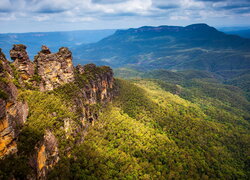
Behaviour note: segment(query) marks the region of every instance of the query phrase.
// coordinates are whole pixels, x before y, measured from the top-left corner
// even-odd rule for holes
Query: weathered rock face
[[[17,70],[19,71],[21,79],[23,80],[27,80],[31,78],[34,74],[34,66],[33,62],[31,62],[28,55],[26,51],[26,46],[21,44],[17,44],[13,46],[12,50],[10,50],[10,56],[13,61],[14,59],[14,63],[13,63]]]
[[[114,92],[114,82],[113,73],[112,69],[106,66],[97,67],[96,65],[92,64],[88,64],[84,66],[80,65],[76,66],[77,79],[78,83],[80,80],[81,94],[78,95],[78,97],[82,97],[75,100],[78,108],[81,107],[83,113],[82,118],[82,122],[84,125],[86,121],[91,123],[93,126],[95,119],[96,121],[98,117],[98,113],[93,105],[100,103],[104,103],[109,102],[111,101],[115,93]]]
[[[114,81],[112,69],[106,66],[97,67],[96,65],[90,64],[83,66],[79,65],[74,69],[72,61],[72,53],[66,48],[60,48],[58,53],[51,53],[47,46],[42,46],[42,49],[35,58],[34,63],[30,61],[24,45],[15,45],[10,52],[11,57],[14,61],[13,64],[15,68],[11,67],[0,48],[0,159],[9,154],[17,152],[17,157],[22,151],[21,147],[18,152],[17,142],[18,136],[26,120],[28,116],[28,104],[22,100],[18,100],[18,88],[20,84],[23,89],[37,89],[38,85],[41,91],[49,91],[67,83],[69,86],[62,86],[63,91],[67,91],[67,87],[74,87],[75,91],[70,98],[72,105],[69,109],[69,112],[74,112],[77,116],[72,118],[68,117],[63,119],[63,124],[60,128],[60,133],[64,134],[65,139],[79,144],[83,141],[88,129],[98,117],[98,113],[103,104],[112,100],[114,93]],[[32,167],[32,171],[27,177],[27,179],[45,179],[50,170],[59,162],[59,156],[58,141],[60,137],[54,135],[56,130],[50,127],[46,130],[42,139],[37,140],[32,149],[32,153],[27,155],[30,167]],[[67,147],[65,153],[70,154],[71,147]],[[53,112],[50,116],[57,117],[57,112]],[[20,74],[20,79],[17,75],[14,78],[14,74]],[[31,105],[31,112],[35,110]]]
[[[36,163],[34,168],[37,169],[37,177],[40,179],[45,179],[49,169],[53,167],[59,160],[59,156],[58,143],[56,138],[52,132],[48,130],[45,133],[43,140],[43,142],[38,145],[36,152]]]
[[[74,69],[72,61],[72,54],[68,49],[68,48],[63,47],[59,49],[59,52],[55,53],[51,53],[49,49],[45,46],[42,46],[42,49],[35,58],[35,61],[38,75],[41,77],[40,90],[44,91],[48,90],[52,90],[57,87],[66,83],[68,83],[74,81]]]
[[[17,152],[16,138],[21,126],[23,125],[26,120],[28,113],[28,107],[27,103],[18,101],[17,98],[17,90],[16,86],[12,83],[12,72],[8,62],[2,52],[0,50],[0,95],[1,93],[0,100],[0,158],[8,154],[12,153]]]
[[[82,75],[86,75],[88,79],[88,83],[85,83],[83,89],[86,104],[95,104],[98,102],[110,102],[113,97],[113,91],[112,91],[114,82],[113,73],[112,69],[107,66],[104,66],[98,67],[94,64],[88,64],[84,66],[78,65],[76,68],[77,72]]]
[[[0,68],[1,78],[4,74],[3,75],[4,71],[11,75],[12,77],[13,73],[12,75],[12,70],[9,64],[9,63],[6,58],[3,52],[2,51],[1,47],[0,50]]]

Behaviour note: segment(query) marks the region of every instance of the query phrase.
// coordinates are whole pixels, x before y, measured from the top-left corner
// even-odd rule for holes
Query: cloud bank
[[[85,29],[125,28],[130,27],[135,27],[143,25],[159,25],[163,24],[180,25],[185,25],[198,22],[203,22],[218,26],[239,25],[250,25],[249,21],[250,17],[250,0],[174,0],[176,1],[168,0],[69,0],[0,0],[0,23],[4,25],[0,31],[5,32],[43,31],[62,30]]]

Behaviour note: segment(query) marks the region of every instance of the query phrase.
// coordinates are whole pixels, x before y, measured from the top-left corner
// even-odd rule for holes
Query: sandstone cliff
[[[81,75],[79,76],[85,75],[85,77],[88,81],[88,83],[84,84],[83,90],[85,99],[86,99],[86,103],[90,104],[94,104],[98,102],[99,101],[104,102],[108,101],[107,102],[111,100],[113,96],[111,91],[110,91],[113,87],[114,82],[112,69],[106,66],[98,67],[93,64],[89,64],[84,66],[78,65],[76,68],[77,72]]]
[[[37,70],[37,74],[41,77],[40,88],[40,90],[44,91],[48,90],[52,90],[60,85],[74,81],[74,69],[72,61],[72,54],[69,50],[68,48],[63,47],[59,49],[59,52],[55,53],[51,53],[49,49],[45,46],[42,46],[42,49],[35,58],[34,62],[35,62]]]
[[[77,144],[82,142],[87,131],[98,117],[101,106],[108,102],[112,101],[114,94],[114,81],[112,69],[106,66],[98,67],[93,64],[89,64],[84,66],[78,65],[75,69],[72,62],[72,54],[69,49],[64,47],[59,49],[58,53],[51,53],[47,46],[42,46],[41,50],[35,58],[34,62],[30,61],[29,57],[26,51],[26,46],[22,45],[14,45],[10,53],[10,57],[14,62],[11,64],[0,50],[0,148],[0,158],[5,159],[7,155],[16,154],[17,159],[21,155],[25,157],[23,162],[30,170],[28,174],[23,177],[26,179],[46,179],[48,172],[60,159],[60,154],[66,154],[70,155],[71,146],[67,145],[67,143]],[[39,91],[43,94],[40,100],[41,104],[34,102],[29,98],[22,94],[35,94]],[[54,98],[59,99],[61,104],[51,103],[45,99],[47,95],[51,94]],[[36,130],[36,123],[42,123],[46,122],[43,126],[37,124],[41,129]],[[62,115],[66,110],[72,116],[68,116]],[[65,148],[59,150],[60,145],[64,144]],[[16,177],[15,171],[10,177]],[[25,149],[20,151],[19,146]],[[37,118],[42,120],[34,122]],[[38,133],[38,136],[34,135],[31,133]],[[28,150],[25,144],[31,148]],[[51,109],[56,110],[50,113]],[[46,108],[42,107],[45,103]],[[60,110],[61,105],[64,108]],[[59,107],[51,107],[55,105]]]
[[[17,44],[13,46],[12,50],[10,50],[10,56],[13,61],[14,59],[13,65],[14,63],[14,65],[18,71],[21,79],[23,80],[27,80],[31,78],[34,74],[34,66],[33,62],[31,62],[28,55],[26,51],[26,46],[21,44]]]
[[[59,160],[59,159],[58,141],[55,136],[51,131],[47,130],[46,131],[44,135],[43,140],[38,146],[36,150],[36,166],[33,167],[37,169],[37,177],[41,178],[46,176],[47,171],[55,165]]]
[[[17,152],[17,150],[16,139],[21,127],[25,122],[28,115],[28,106],[26,102],[18,101],[17,98],[18,93],[17,88],[12,82],[13,76],[12,70],[10,66],[3,53],[0,50],[0,95],[1,93],[0,100],[0,157],[2,157],[11,153]]]

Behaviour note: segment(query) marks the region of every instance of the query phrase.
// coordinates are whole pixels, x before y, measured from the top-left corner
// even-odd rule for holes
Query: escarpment
[[[23,163],[27,169],[28,175],[22,178],[29,179],[46,179],[48,172],[57,164],[62,154],[70,155],[71,143],[76,144],[82,142],[87,131],[94,123],[98,118],[98,114],[102,106],[111,101],[114,96],[115,89],[112,69],[106,66],[97,67],[93,64],[89,64],[84,66],[80,65],[74,67],[72,61],[72,54],[67,47],[61,47],[57,53],[51,53],[48,47],[43,46],[40,52],[35,57],[33,63],[29,58],[24,45],[14,45],[10,52],[10,56],[13,61],[11,64],[0,50],[0,152],[0,157],[3,161],[10,157],[15,159],[21,156],[25,156]],[[14,170],[9,177],[16,177]],[[63,148],[59,147],[66,146]]]
[[[95,64],[88,64],[84,66],[79,65],[75,68],[79,74],[80,78],[79,80],[81,81],[81,78],[85,78],[88,82],[89,83],[85,83],[83,87],[85,99],[88,104],[94,104],[98,102],[99,101],[103,102],[111,100],[113,95],[111,90],[113,87],[114,82],[112,69],[107,66],[98,67],[97,68]]]
[[[28,104],[24,101],[20,101],[17,99],[18,93],[17,87],[13,84],[13,73],[9,63],[0,49],[0,158],[5,156],[9,154],[17,152],[17,148],[16,139],[21,127],[25,122],[28,115]]]

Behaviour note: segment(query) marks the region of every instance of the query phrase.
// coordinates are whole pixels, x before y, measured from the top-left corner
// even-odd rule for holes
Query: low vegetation
[[[79,83],[82,77],[78,77],[76,83],[70,83],[49,92],[41,92],[34,90],[20,90],[19,100],[24,99],[29,103],[29,116],[25,125],[22,129],[18,138],[18,154],[10,156],[0,162],[0,179],[8,179],[9,174],[24,180],[33,170],[28,163],[37,143],[42,139],[46,129],[53,130],[59,142],[60,160],[56,166],[49,172],[48,179],[181,179],[248,179],[250,175],[249,169],[250,159],[249,150],[250,146],[249,101],[245,98],[244,93],[240,88],[230,85],[221,84],[219,79],[210,74],[197,71],[181,72],[153,72],[146,75],[141,73],[134,79],[131,75],[129,80],[116,79],[116,84],[119,93],[112,102],[105,107],[100,107],[99,104],[88,107],[100,112],[99,117],[94,126],[90,127],[82,143],[75,143],[80,134],[76,134],[72,137],[67,138],[63,128],[65,118],[69,118],[77,123],[78,112],[72,112],[70,108],[74,99],[78,97]],[[94,71],[88,71],[86,79],[97,78]],[[99,71],[105,71],[105,67]]]
[[[215,98],[206,100],[205,103],[201,103],[202,99],[193,102],[182,98],[178,95],[169,92],[162,88],[160,82],[149,80],[138,80],[131,82],[121,80],[117,80],[120,94],[111,105],[104,109],[94,127],[90,129],[83,143],[75,147],[71,157],[64,157],[50,175],[51,180],[57,177],[64,179],[160,179],[183,178],[200,179],[219,178],[228,179],[232,178],[245,179],[249,176],[248,166],[249,162],[249,123],[244,117],[242,112],[235,111],[234,113],[224,107],[214,106],[210,104],[213,100],[218,101],[223,104],[228,104]]]

